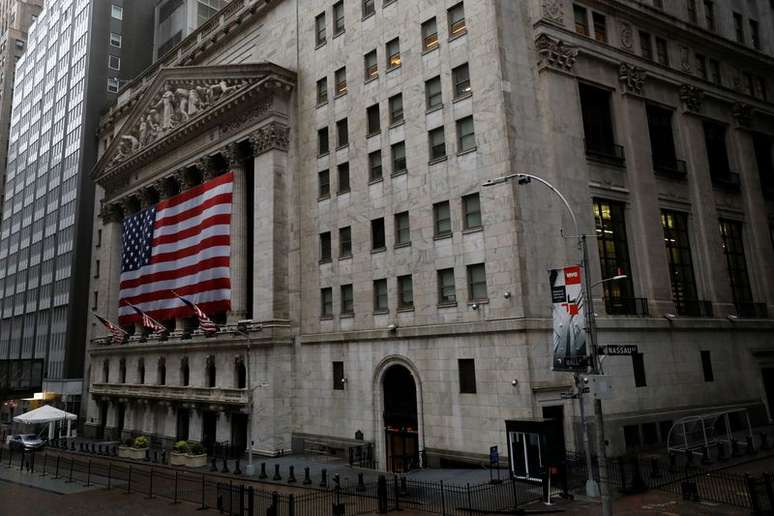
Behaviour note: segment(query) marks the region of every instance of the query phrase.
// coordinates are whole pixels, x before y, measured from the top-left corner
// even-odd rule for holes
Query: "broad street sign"
[[[598,346],[598,355],[620,356],[629,355],[633,355],[638,353],[638,345],[607,345],[603,346]]]

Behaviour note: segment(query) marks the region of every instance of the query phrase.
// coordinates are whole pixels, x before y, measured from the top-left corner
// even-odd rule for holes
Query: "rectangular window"
[[[403,102],[402,94],[400,93],[389,98],[388,103],[389,109],[390,125],[394,125],[400,123],[404,121]]]
[[[713,59],[709,60],[711,75],[711,79],[714,84],[718,85],[722,85],[722,78],[720,65],[719,61]]]
[[[349,163],[342,163],[337,166],[338,180],[338,185],[337,194],[342,194],[349,193],[351,188],[350,185],[350,172]]]
[[[332,361],[333,389],[336,390],[344,390],[345,381],[344,370],[344,365],[343,361]]]
[[[323,77],[317,81],[317,106],[327,103],[328,99],[327,77]]]
[[[324,170],[319,172],[318,173],[318,197],[322,199],[323,198],[328,198],[330,195],[330,176],[328,170]]]
[[[339,258],[346,258],[352,256],[352,242],[351,227],[347,226],[339,229]]]
[[[413,282],[411,274],[397,277],[398,291],[398,308],[404,310],[413,309],[414,306],[413,301]]]
[[[655,39],[656,45],[656,54],[658,63],[659,63],[665,66],[669,66],[668,44],[666,40],[657,36]]]
[[[120,70],[121,66],[121,62],[120,57],[111,55],[109,55],[108,58],[108,67],[113,70]]]
[[[744,33],[744,27],[743,18],[740,13],[734,12],[733,15],[733,21],[736,40],[738,42],[744,44],[745,40]]]
[[[123,20],[123,8],[119,6],[112,4],[111,5],[111,14],[112,18],[119,20]]]
[[[435,109],[442,106],[442,97],[441,80],[440,76],[425,81],[426,105],[428,111]]]
[[[122,36],[119,34],[111,32],[110,35],[110,45],[117,48],[121,48],[122,46]]]
[[[330,232],[324,232],[319,235],[320,245],[320,262],[331,262],[331,236]]]
[[[600,13],[594,12],[592,16],[595,38],[598,42],[607,43],[607,34],[606,17]]]
[[[382,161],[381,150],[376,150],[378,151],[371,152],[368,157],[369,161],[369,182],[373,182],[382,180],[383,176],[382,167]]]
[[[623,203],[599,199],[594,199],[593,207],[602,278],[611,278],[618,275],[627,275],[627,278],[603,283],[603,288],[607,312],[611,314],[631,314],[636,313],[632,292],[633,286],[630,265]]]
[[[457,136],[457,140],[458,154],[476,149],[476,145],[474,127],[473,116],[471,115],[459,120],[456,122]]]
[[[324,127],[319,129],[318,130],[318,157],[329,153],[329,134],[328,127]]]
[[[755,49],[760,50],[761,48],[759,26],[758,21],[750,19],[749,22],[751,38],[751,43]]]
[[[325,11],[316,16],[315,20],[316,36],[316,45],[319,46],[325,44],[327,40],[326,29],[326,16]]]
[[[384,249],[386,245],[385,242],[385,229],[384,218],[379,218],[371,221],[371,230],[372,250],[376,251]]]
[[[464,229],[476,229],[482,227],[480,204],[480,198],[478,193],[474,193],[463,197],[462,199],[463,215]]]
[[[706,29],[710,31],[715,31],[715,26],[714,5],[713,1],[709,0],[704,0],[704,4],[705,18]]]
[[[450,205],[448,201],[443,201],[433,205],[434,225],[434,237],[447,237],[452,234],[452,230],[450,210]]]
[[[399,38],[395,38],[386,44],[387,70],[389,70],[397,67],[401,65],[400,47]]]
[[[646,378],[644,361],[644,357],[642,353],[634,353],[632,356],[632,361],[634,378],[635,382],[635,387],[642,387],[647,386]]]
[[[371,16],[375,14],[375,4],[374,0],[362,0],[362,18],[364,19]]]
[[[429,150],[429,158],[431,162],[446,157],[445,135],[443,126],[441,126],[428,132]]]
[[[650,33],[643,31],[639,31],[641,53],[642,57],[648,60],[653,60],[652,37]]]
[[[449,269],[445,269],[437,271],[438,297],[438,305],[444,305],[452,304],[456,303],[455,281],[454,274],[454,269],[450,268]]]
[[[704,380],[706,382],[714,382],[714,375],[712,365],[711,356],[711,352],[708,350],[702,350],[700,351],[702,365]]]
[[[407,170],[407,165],[405,149],[405,142],[399,142],[392,145],[391,148],[392,174],[394,175],[402,173]]]
[[[409,212],[405,211],[395,215],[394,219],[395,227],[395,247],[410,245],[410,223]]]
[[[346,117],[336,123],[337,133],[337,147],[339,148],[347,146],[349,144],[348,137],[348,122]]]
[[[380,120],[379,105],[375,104],[367,108],[367,136],[372,136],[380,132]]]
[[[715,122],[709,121],[704,121],[703,126],[710,175],[714,183],[723,183],[731,180],[731,175],[726,144],[726,129],[725,125]]]
[[[690,22],[694,24],[698,23],[697,9],[696,0],[686,0],[686,9],[688,14],[688,18]]]
[[[377,53],[375,49],[364,55],[364,80],[367,82],[378,77],[378,72]]]
[[[329,287],[321,289],[321,317],[332,317],[333,313],[333,301],[332,288]]]
[[[448,10],[449,35],[450,39],[466,33],[466,24],[464,12],[464,7],[462,1]]]
[[[708,80],[707,60],[706,56],[697,53],[695,56],[696,60],[697,67],[697,71],[700,77],[705,80]]]
[[[661,218],[670,276],[673,302],[679,315],[700,316],[701,312],[697,298],[697,293],[693,267],[690,242],[688,230],[688,217],[685,213],[668,210],[661,210]]]
[[[586,150],[587,154],[596,157],[618,161],[623,161],[623,149],[615,144],[613,129],[612,115],[610,103],[610,93],[605,90],[588,85],[580,82],[579,86]]]
[[[772,137],[761,133],[753,133],[753,146],[759,177],[762,192],[765,198],[770,199],[774,199],[774,159],[772,159]]]
[[[471,94],[471,87],[468,63],[465,63],[452,70],[452,75],[454,91],[454,98],[457,99],[464,97]]]
[[[459,380],[460,386],[460,393],[476,394],[476,388],[475,365],[474,359],[458,359]]]
[[[437,28],[436,18],[434,17],[422,23],[421,29],[422,35],[422,48],[424,52],[438,48],[439,42]]]
[[[746,316],[751,310],[752,296],[746,262],[742,230],[742,223],[722,218],[719,223],[722,241],[722,245],[725,257],[735,305],[739,315]]]
[[[112,77],[107,79],[107,91],[113,93],[117,93],[119,90],[120,86],[120,82],[118,78],[117,78]]]
[[[486,271],[484,264],[467,265],[468,295],[469,302],[488,300],[487,290]]]
[[[344,32],[345,31],[344,8],[343,1],[339,1],[333,5],[334,29],[334,37]]]
[[[672,125],[672,111],[654,105],[648,104],[646,110],[654,170],[660,172],[679,174],[685,174],[684,164],[678,164],[676,156]]]
[[[92,310],[97,310],[98,308],[98,298],[99,292],[97,291],[93,291],[93,297]]]
[[[342,67],[335,72],[335,92],[337,96],[346,94],[348,89],[347,82],[346,67]]]
[[[573,9],[574,13],[575,27],[576,33],[580,34],[584,36],[589,36],[588,17],[586,8],[576,4],[574,4]]]
[[[380,279],[378,280],[374,280],[373,284],[374,294],[374,313],[383,313],[388,311],[388,296],[387,279]]]
[[[342,285],[340,289],[341,294],[341,298],[340,315],[350,315],[354,313],[353,286],[351,283],[346,285]]]

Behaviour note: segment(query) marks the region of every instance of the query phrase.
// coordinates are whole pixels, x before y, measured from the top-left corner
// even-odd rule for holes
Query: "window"
[[[327,38],[326,33],[326,16],[324,12],[316,16],[315,20],[316,34],[316,45],[320,46],[326,43]]]
[[[138,379],[138,383],[140,384],[144,384],[145,382],[145,371],[144,358],[140,358],[138,361],[137,373]]]
[[[713,59],[709,60],[711,74],[711,78],[712,82],[718,85],[722,85],[722,80],[720,64],[717,60]]]
[[[398,308],[404,310],[414,309],[413,298],[413,282],[411,274],[397,277],[398,291]]]
[[[317,106],[322,105],[328,102],[328,98],[327,79],[326,77],[317,80]]]
[[[428,111],[438,108],[442,105],[442,98],[441,81],[440,76],[425,81],[426,105]]]
[[[334,37],[344,32],[345,30],[344,12],[344,8],[343,1],[339,1],[333,5],[334,29]]]
[[[455,283],[454,276],[454,269],[450,268],[449,269],[445,269],[437,271],[438,295],[438,305],[444,305],[452,304],[456,303]]]
[[[350,172],[349,163],[342,163],[337,166],[338,178],[338,187],[337,194],[341,195],[350,192]]]
[[[157,377],[158,385],[166,385],[166,369],[165,360],[163,357],[159,359],[157,367]]]
[[[429,51],[438,48],[439,42],[437,28],[436,18],[434,17],[422,23],[421,29],[422,35],[422,47],[423,51]]]
[[[694,24],[698,23],[697,9],[696,0],[686,0],[686,7],[689,21]]]
[[[123,383],[122,384],[126,383],[126,359],[122,358],[119,363],[119,383]]]
[[[344,390],[345,381],[344,370],[344,365],[343,361],[332,361],[333,389],[336,390]]]
[[[681,164],[678,164],[676,157],[672,125],[672,113],[670,110],[648,104],[646,110],[654,170],[661,172],[672,173],[685,173],[684,169],[681,170]]]
[[[751,40],[752,44],[755,49],[760,50],[761,48],[759,25],[757,21],[750,19],[749,22],[751,36]]]
[[[653,60],[652,37],[650,33],[643,31],[639,31],[641,53],[642,57],[649,60]]]
[[[615,314],[628,314],[635,313],[632,296],[633,290],[624,213],[624,204],[600,199],[594,199],[593,204],[596,231],[602,278],[609,278],[623,274],[628,275],[625,279],[603,283],[604,296],[608,313]]]
[[[373,50],[364,55],[364,80],[367,82],[378,77],[378,70],[377,55],[376,50]]]
[[[685,213],[667,210],[661,210],[661,221],[664,233],[664,238],[669,268],[673,300],[678,314],[683,315],[700,316],[700,310],[697,301],[696,283],[693,269],[687,218]]]
[[[382,180],[383,176],[382,167],[382,161],[381,150],[370,152],[368,157],[369,163],[369,182],[373,182],[377,181]]]
[[[391,148],[392,174],[395,175],[407,171],[407,166],[405,150],[405,142],[399,142],[392,145]]]
[[[181,386],[188,386],[190,382],[190,371],[188,358],[184,357],[181,361],[180,373],[181,379]]]
[[[766,134],[756,133],[753,136],[753,145],[759,177],[762,192],[766,198],[774,198],[774,161],[772,158],[772,138]]]
[[[379,218],[371,221],[371,228],[372,250],[376,251],[384,249],[386,245],[385,242],[385,229],[384,218]]]
[[[340,228],[339,233],[339,258],[346,258],[352,256],[352,243],[351,226]]]
[[[741,222],[724,219],[720,219],[720,228],[723,250],[726,258],[727,268],[731,285],[734,303],[740,316],[745,314],[752,301],[752,295],[746,263]]]
[[[725,181],[729,181],[731,175],[726,144],[726,127],[722,124],[710,121],[704,121],[703,124],[709,169],[710,175],[713,181],[721,183]]]
[[[123,8],[119,6],[112,4],[111,5],[111,14],[112,18],[119,20],[123,20]]]
[[[121,48],[122,46],[122,36],[119,34],[111,32],[110,35],[110,45],[114,47]]]
[[[702,365],[704,380],[706,382],[714,382],[714,375],[712,365],[711,356],[711,352],[708,350],[701,350],[700,353]]]
[[[745,43],[743,18],[740,13],[734,12],[733,15],[733,19],[736,41],[740,43]]]
[[[326,198],[330,196],[330,179],[328,170],[318,172],[318,198]]]
[[[467,266],[468,294],[469,301],[482,301],[487,299],[487,288],[485,264],[476,264]]]
[[[443,201],[433,205],[434,225],[434,236],[437,238],[451,236],[452,232],[450,209],[449,201]]]
[[[108,58],[108,67],[113,70],[120,70],[120,61],[121,63],[120,57],[111,55],[109,55]]]
[[[329,287],[321,289],[321,317],[332,317],[333,313],[333,301],[332,288]]]
[[[331,236],[330,232],[324,232],[319,235],[320,247],[320,262],[322,263],[331,261]]]
[[[655,38],[656,46],[656,55],[658,63],[659,63],[665,66],[669,66],[668,44],[666,40],[662,38],[657,37]]]
[[[623,161],[623,149],[616,145],[614,140],[611,109],[610,104],[610,92],[582,83],[579,86],[582,111],[586,151],[591,156]]]
[[[430,161],[438,160],[446,157],[445,135],[443,126],[442,126],[432,130],[428,133],[430,155],[429,156]]]
[[[99,292],[97,291],[93,291],[92,306],[92,310],[97,310],[98,308],[98,298]]]
[[[476,149],[476,146],[473,117],[471,115],[459,120],[456,122],[457,134],[457,140],[458,154]]]
[[[449,33],[449,37],[452,38],[462,35],[466,33],[466,24],[464,14],[464,7],[462,1],[448,10]]]
[[[339,148],[344,147],[348,145],[348,122],[346,117],[336,123],[337,133],[337,147]]]
[[[480,205],[480,198],[478,193],[475,193],[462,197],[463,219],[464,229],[476,229],[482,227]]]
[[[387,70],[389,70],[400,66],[401,62],[399,38],[395,38],[386,44]]]
[[[633,371],[635,383],[635,387],[642,387],[647,386],[645,371],[644,358],[642,353],[634,353],[632,356]]]
[[[380,279],[373,282],[374,298],[374,313],[383,313],[388,311],[388,298],[387,279]]]
[[[341,291],[341,300],[340,313],[343,315],[350,315],[354,313],[353,288],[353,284],[348,284],[346,285],[342,285],[340,289]]]
[[[697,53],[695,56],[696,60],[697,67],[697,71],[700,77],[705,80],[708,80],[707,60],[706,56]]]
[[[408,210],[395,215],[394,219],[395,227],[395,247],[410,245],[410,220]]]
[[[329,153],[329,132],[327,127],[323,127],[318,130],[318,155],[322,156]]]
[[[375,14],[375,5],[374,0],[362,0],[362,18],[364,19],[370,16]]]
[[[120,83],[118,78],[117,78],[112,77],[107,79],[107,91],[113,93],[117,93],[120,87]]]
[[[402,94],[400,93],[389,98],[388,102],[390,122],[390,125],[398,124],[404,121],[403,103]]]
[[[756,80],[759,92],[761,97],[764,101],[768,101],[768,95],[767,90],[766,81],[762,76],[758,76]]]
[[[460,386],[460,393],[476,394],[476,389],[475,364],[474,359],[473,359],[458,359],[459,378]]]
[[[109,361],[110,360],[106,359],[103,362],[103,383],[108,383],[109,381]]]
[[[573,9],[574,13],[575,27],[576,33],[586,36],[589,36],[588,17],[586,8],[576,4],[574,4]]]
[[[375,104],[367,108],[367,136],[372,136],[380,132],[380,120],[379,105]]]
[[[457,99],[471,94],[471,88],[468,63],[466,63],[457,67],[452,70],[452,75],[454,90],[454,98]]]
[[[347,84],[346,67],[342,67],[335,72],[335,92],[337,96],[346,94],[348,89]]]
[[[713,1],[709,0],[704,0],[705,21],[707,30],[711,31],[715,31],[715,26],[714,5]]]
[[[607,34],[606,17],[599,13],[595,12],[592,14],[593,28],[594,26],[595,39],[599,42],[603,43],[607,43]]]

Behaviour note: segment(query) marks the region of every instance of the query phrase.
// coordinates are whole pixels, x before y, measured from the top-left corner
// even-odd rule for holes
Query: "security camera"
[[[584,377],[583,379],[583,383],[586,384],[590,383],[589,382],[589,378],[588,377]]]
[[[480,309],[479,308],[479,305],[477,303],[473,303],[471,306],[471,309],[476,310]]]
[[[513,386],[519,385],[517,384],[519,383],[517,379],[513,379],[511,383],[512,385]]]
[[[505,292],[504,290],[503,297],[506,299],[510,299],[511,297],[511,292],[507,290]]]

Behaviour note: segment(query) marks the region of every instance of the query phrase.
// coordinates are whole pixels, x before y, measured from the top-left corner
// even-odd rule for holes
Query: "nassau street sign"
[[[638,353],[638,345],[607,345],[603,346],[598,346],[598,355],[618,356],[633,355]]]

